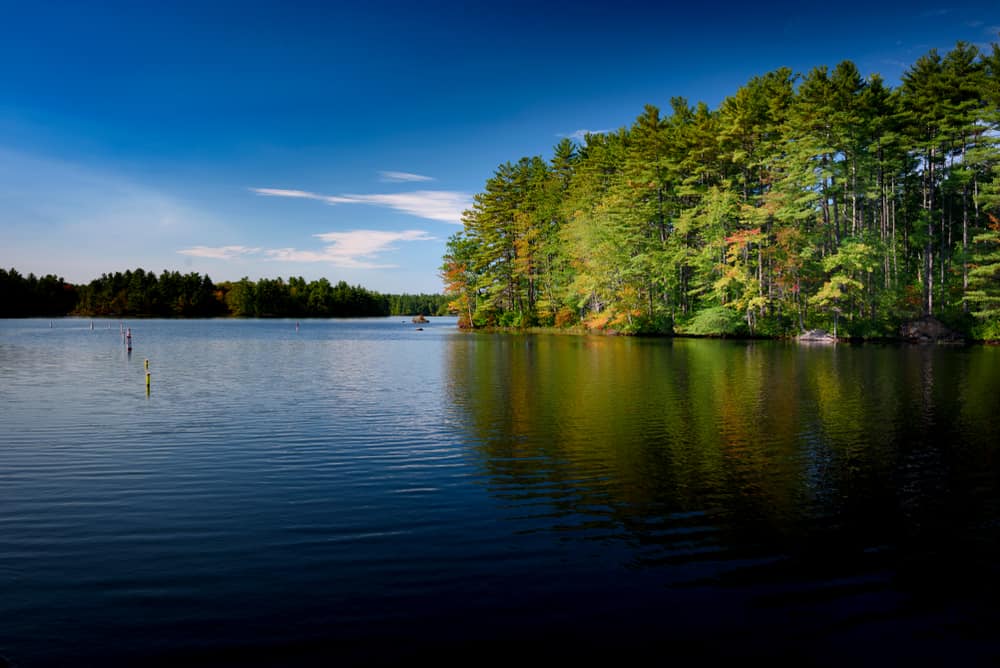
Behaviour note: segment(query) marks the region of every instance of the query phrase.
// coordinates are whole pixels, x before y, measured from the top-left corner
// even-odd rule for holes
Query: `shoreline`
[[[544,334],[566,336],[624,337],[652,339],[708,339],[734,341],[782,341],[813,345],[824,345],[845,344],[854,345],[875,343],[880,344],[931,345],[939,346],[960,347],[975,345],[989,346],[1000,345],[1000,339],[978,339],[963,337],[961,341],[947,340],[915,340],[903,337],[882,336],[878,337],[834,337],[830,335],[825,338],[813,339],[801,338],[797,335],[781,336],[759,335],[710,335],[681,333],[659,334],[650,333],[628,334],[613,330],[597,330],[580,327],[565,328],[536,326],[523,328],[494,326],[479,328],[457,328],[464,333],[496,333],[529,335],[530,334]]]

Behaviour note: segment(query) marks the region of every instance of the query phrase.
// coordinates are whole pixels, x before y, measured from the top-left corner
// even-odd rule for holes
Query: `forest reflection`
[[[476,334],[456,338],[448,352],[449,393],[489,489],[524,532],[557,532],[582,539],[626,542],[634,565],[766,559],[791,555],[878,553],[916,538],[935,539],[962,526],[988,526],[997,513],[996,439],[1000,360],[997,349],[878,346],[806,346],[777,342]]]

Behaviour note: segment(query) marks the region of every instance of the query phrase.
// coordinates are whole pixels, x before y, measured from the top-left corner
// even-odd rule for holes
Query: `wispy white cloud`
[[[230,246],[214,247],[198,246],[177,251],[183,255],[222,260],[231,260],[245,256],[263,255],[267,260],[301,263],[327,263],[335,267],[358,269],[380,269],[393,268],[398,265],[380,263],[376,260],[380,255],[396,250],[395,243],[409,241],[428,241],[436,239],[423,230],[388,231],[380,230],[355,230],[346,232],[333,232],[313,235],[328,245],[318,250],[302,250],[290,247],[286,248],[265,249],[240,246]]]
[[[305,251],[289,248],[269,250],[267,254],[270,259],[294,262],[326,262],[332,265],[345,268],[374,269],[392,268],[397,265],[377,263],[376,259],[384,253],[396,250],[394,243],[404,241],[427,241],[435,239],[423,230],[407,230],[398,232],[378,230],[355,230],[344,232],[333,232],[313,235],[328,244],[320,251]]]
[[[579,141],[585,140],[587,135],[606,134],[614,131],[611,129],[600,129],[596,130],[588,129],[580,129],[568,134],[557,134],[557,136],[570,138]]]
[[[418,191],[403,193],[356,195],[352,194],[338,195],[324,195],[307,191],[267,188],[250,188],[254,192],[266,196],[284,197],[316,200],[331,204],[366,204],[390,208],[417,217],[444,222],[460,224],[463,211],[471,206],[471,197],[465,193],[453,191]]]
[[[422,182],[435,180],[432,177],[413,173],[394,171],[380,171],[381,181],[386,182]]]
[[[417,217],[451,223],[461,224],[462,212],[471,206],[471,198],[465,193],[450,191],[416,191],[408,193],[364,195],[349,195],[356,202],[388,207]]]
[[[357,201],[349,197],[337,196],[328,196],[300,190],[265,188],[252,188],[251,190],[261,195],[269,196],[308,199],[322,201],[329,204],[350,203],[354,203]]]
[[[226,260],[247,255],[253,255],[259,253],[262,249],[235,245],[230,246],[213,247],[201,246],[195,246],[190,248],[179,250],[178,253],[188,256],[215,259],[221,259]]]

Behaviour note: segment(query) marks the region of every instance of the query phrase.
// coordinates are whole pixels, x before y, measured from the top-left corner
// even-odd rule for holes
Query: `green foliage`
[[[449,299],[446,295],[440,294],[398,294],[388,295],[389,301],[389,315],[423,315],[428,316],[447,315]]]
[[[32,272],[23,277],[16,269],[12,268],[8,271],[0,268],[0,318],[15,317],[50,316],[64,315],[75,307],[79,297],[76,287],[67,283],[60,277],[49,275],[38,278]]]
[[[448,298],[444,295],[410,294],[384,295],[341,281],[332,286],[326,278],[307,283],[302,277],[265,279],[254,282],[245,277],[239,281],[214,284],[208,276],[165,271],[159,276],[139,269],[105,274],[84,286],[73,286],[52,275],[39,279],[31,275],[24,279],[14,268],[8,272],[0,269],[0,317],[78,314],[94,316],[214,317],[221,316],[260,317],[357,317],[399,315],[444,315],[447,311]]]
[[[183,275],[178,272],[164,271],[159,277],[154,273],[138,268],[134,270],[105,274],[86,285],[77,287],[80,297],[75,312],[81,315],[103,316],[211,317],[225,314],[227,309],[222,295],[209,277],[193,273]]]
[[[582,144],[561,140],[548,163],[536,156],[500,166],[465,216],[459,244],[450,244],[445,266],[453,308],[472,326],[551,323],[631,333],[669,330],[674,318],[701,331],[730,331],[736,320],[750,334],[787,335],[809,327],[841,324],[851,335],[880,336],[897,330],[901,319],[973,310],[988,321],[1000,318],[988,231],[1000,203],[1000,147],[1000,46],[982,54],[975,46],[961,43],[942,57],[932,50],[907,70],[897,91],[889,89],[878,75],[865,78],[849,60],[800,75],[783,68],[751,79],[714,110],[673,97],[669,115],[648,104],[628,128],[586,136]]]
[[[521,312],[508,311],[502,313],[499,317],[497,325],[501,327],[514,328],[523,328],[531,325],[525,313]]]
[[[701,309],[684,327],[682,331],[684,333],[702,336],[732,336],[747,333],[746,324],[740,314],[729,308],[718,306]]]
[[[966,297],[974,306],[973,314],[981,319],[1000,320],[1000,230],[991,230],[976,236],[973,240],[976,247],[974,264],[969,272],[970,287]]]
[[[976,323],[970,330],[970,335],[972,339],[982,341],[1000,341],[1000,320],[991,320]]]
[[[771,315],[766,315],[756,320],[754,334],[757,336],[764,337],[779,338],[788,336],[793,333],[797,333],[798,329],[795,314],[787,311],[777,311]]]

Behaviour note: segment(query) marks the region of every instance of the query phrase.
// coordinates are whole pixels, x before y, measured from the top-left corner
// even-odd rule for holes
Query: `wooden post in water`
[[[132,339],[131,330],[129,326],[126,331],[126,338],[125,336],[127,352],[130,353],[132,352]]]
[[[146,372],[145,375],[145,379],[146,395],[148,396],[150,395],[151,381],[151,375],[149,369],[149,360],[145,358],[145,368]]]

